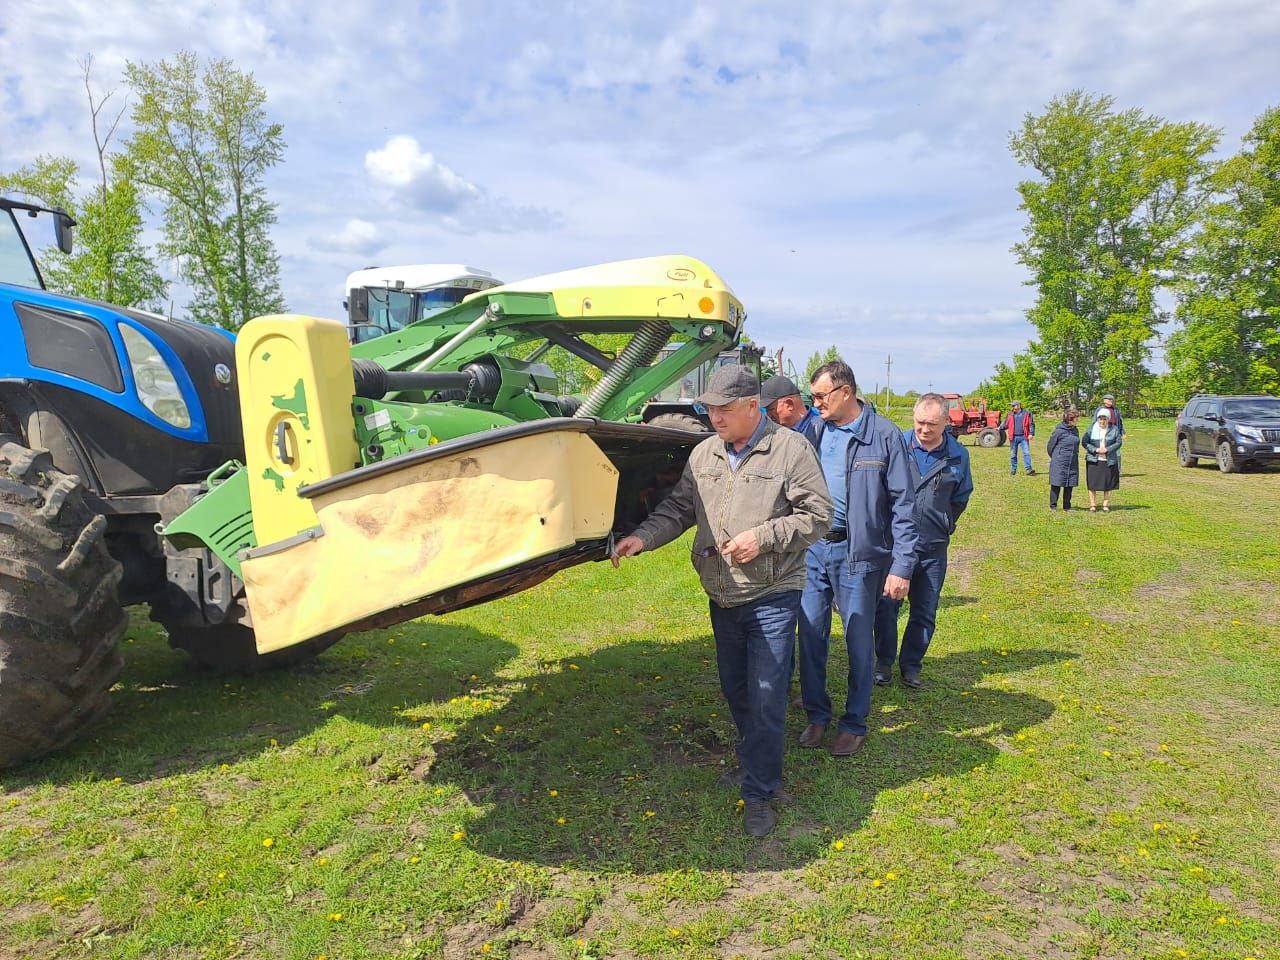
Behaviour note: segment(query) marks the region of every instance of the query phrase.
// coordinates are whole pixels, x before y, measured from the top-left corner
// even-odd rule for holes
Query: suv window
[[[1193,418],[1202,416],[1208,401],[1203,400],[1194,401],[1188,405],[1188,410],[1187,414],[1188,418]]]
[[[1280,418],[1280,399],[1268,397],[1253,398],[1228,401],[1225,405],[1226,415],[1233,419],[1249,419]]]

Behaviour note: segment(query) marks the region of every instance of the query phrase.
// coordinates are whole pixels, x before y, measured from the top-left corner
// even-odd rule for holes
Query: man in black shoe
[[[909,464],[915,492],[914,515],[919,538],[916,550],[916,563],[907,596],[910,610],[899,653],[897,623],[902,601],[881,596],[875,619],[876,684],[888,684],[894,660],[898,660],[903,684],[918,690],[923,661],[936,625],[936,615],[947,567],[947,553],[950,537],[973,492],[973,485],[968,451],[947,433],[947,401],[938,393],[925,393],[915,403],[912,429],[902,433],[910,454]]]
[[[717,433],[695,446],[674,490],[635,531],[615,544],[612,562],[663,546],[696,525],[691,557],[708,597],[721,687],[740,737],[736,752],[742,773],[728,772],[721,778],[728,786],[740,775],[746,833],[757,838],[769,834],[777,821],[770,802],[781,790],[788,683],[793,669],[796,618],[805,581],[805,550],[829,529],[833,505],[812,445],[799,433],[778,426],[761,413],[758,381],[746,367],[726,366],[715,372],[707,392],[699,396]]]
[[[914,492],[907,461],[908,454],[898,427],[858,399],[853,371],[840,359],[820,366],[811,378],[813,400],[823,420],[818,440],[820,462],[835,504],[832,531],[809,549],[806,559],[807,578],[799,622],[800,675],[804,708],[810,722],[798,739],[802,747],[819,748],[834,715],[826,684],[833,603],[843,620],[848,660],[848,693],[830,749],[832,756],[851,757],[860,750],[867,737],[874,664],[874,621],[878,600],[883,593],[897,600],[906,595],[914,568],[917,535],[913,515]]]

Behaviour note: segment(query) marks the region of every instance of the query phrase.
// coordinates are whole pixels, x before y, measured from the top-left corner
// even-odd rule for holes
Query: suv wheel
[[[1239,464],[1236,460],[1230,443],[1225,440],[1219,442],[1217,449],[1217,461],[1220,471],[1224,473],[1231,473],[1238,472],[1240,468]]]
[[[1185,468],[1192,468],[1198,466],[1198,457],[1192,456],[1188,437],[1179,437],[1177,444],[1177,454],[1180,465]]]

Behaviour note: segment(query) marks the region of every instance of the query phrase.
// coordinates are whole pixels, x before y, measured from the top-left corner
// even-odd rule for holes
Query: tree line
[[[1113,98],[1074,91],[1052,100],[1042,115],[1027,115],[1008,143],[1015,159],[1038,175],[1017,185],[1027,217],[1023,239],[1012,250],[1028,271],[1037,296],[1027,315],[1038,335],[1026,352],[1017,353],[978,389],[997,399],[1016,397],[1038,407],[1068,402],[1089,403],[1109,391],[1131,408],[1141,403],[1180,404],[1191,392],[1280,392],[1280,108],[1272,107],[1257,118],[1237,154],[1223,161],[1211,158],[1222,132],[1204,123],[1170,121],[1138,109],[1118,110]],[[1162,342],[1167,372],[1152,370],[1153,348]]]
[[[187,311],[194,320],[235,330],[252,317],[286,310],[279,279],[279,258],[269,230],[276,221],[276,205],[266,196],[265,173],[281,161],[285,145],[281,126],[266,117],[265,92],[250,74],[236,69],[230,60],[214,59],[202,64],[192,52],[181,52],[171,61],[126,64],[123,79],[132,105],[115,107],[116,91],[94,92],[91,55],[81,63],[91,132],[98,162],[94,184],[84,188],[78,163],[68,156],[42,155],[16,171],[0,172],[0,191],[67,210],[77,222],[77,250],[70,256],[49,249],[41,266],[48,286],[57,291],[165,313],[170,284],[158,263],[172,262],[171,273],[192,291]],[[151,248],[143,240],[145,214],[156,213],[160,229],[160,240]],[[131,134],[118,144],[116,135],[127,111],[131,119]]]

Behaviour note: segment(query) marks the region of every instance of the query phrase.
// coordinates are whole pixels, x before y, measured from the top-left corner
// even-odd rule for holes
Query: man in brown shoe
[[[726,365],[714,373],[707,392],[700,396],[716,433],[695,447],[674,490],[633,533],[617,542],[612,561],[658,548],[696,525],[691,558],[710,601],[710,612],[721,687],[740,737],[737,747],[745,831],[755,838],[771,833],[777,820],[771,802],[778,799],[781,788],[788,686],[793,668],[796,621],[805,575],[805,550],[829,529],[832,505],[813,447],[802,435],[771,422],[760,410],[758,379],[746,368]],[[730,771],[720,779],[732,786],[739,774]]]

